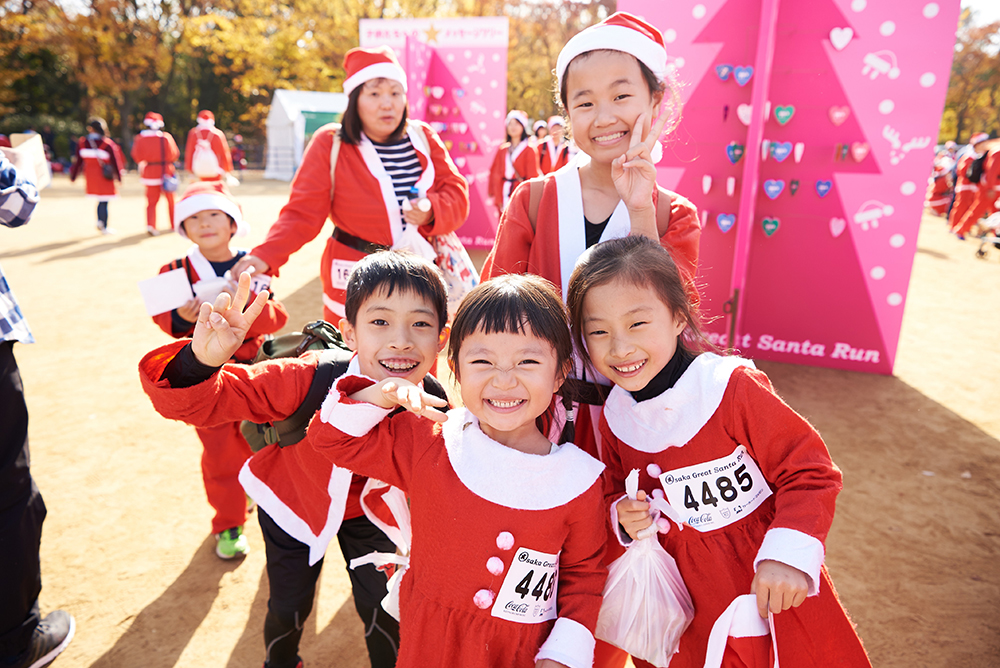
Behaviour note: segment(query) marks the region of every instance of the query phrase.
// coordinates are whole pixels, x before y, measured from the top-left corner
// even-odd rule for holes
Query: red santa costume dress
[[[337,464],[383,481],[409,494],[412,517],[412,557],[400,589],[401,641],[397,668],[424,668],[432,666],[527,667],[546,657],[574,668],[590,668],[593,658],[593,634],[606,573],[602,565],[604,531],[600,502],[602,465],[569,443],[544,456],[529,455],[497,443],[482,433],[475,417],[464,408],[452,410],[443,426],[404,411],[386,420],[389,410],[348,399],[349,395],[374,383],[370,379],[348,376],[339,379],[308,430],[315,447]]]
[[[539,145],[539,158],[541,174],[548,174],[558,170],[567,164],[571,156],[571,145],[564,137],[558,145],[554,140],[551,130],[556,125],[565,128],[565,121],[560,116],[553,116],[548,120],[549,134]]]
[[[200,110],[197,116],[196,126],[189,131],[186,142],[184,169],[201,181],[221,181],[226,173],[233,171],[233,164],[229,144],[224,132],[215,127],[214,113],[208,110]],[[219,171],[214,174],[195,174],[192,170],[195,155],[199,141],[210,148],[216,159]]]
[[[995,210],[995,204],[1000,193],[1000,141],[992,140],[984,148],[986,155],[980,180],[976,188],[971,204],[965,214],[959,221],[959,226],[956,232],[959,236],[964,236],[985,215],[992,214]]]
[[[166,197],[169,220],[173,222],[174,212],[174,192],[161,190],[164,175],[175,176],[176,170],[173,163],[179,158],[179,150],[172,135],[162,130],[164,123],[161,115],[154,112],[148,112],[144,120],[147,129],[141,131],[132,144],[131,157],[139,166],[142,183],[146,186],[147,209],[147,231],[156,232],[156,209],[161,193]]]
[[[201,465],[207,498],[215,513],[212,522],[212,530],[215,534],[244,524],[247,517],[246,495],[238,480],[240,469],[252,453],[240,431],[238,421],[222,423],[214,422],[195,428],[204,448]],[[221,264],[208,261],[196,245],[192,245],[185,257],[172,261],[161,268],[160,273],[181,269],[186,273],[192,292],[204,301],[214,301],[226,279],[224,275],[247,251],[237,249],[232,259]],[[180,222],[201,210],[214,209],[222,210],[237,222],[237,234],[246,234],[247,228],[237,204],[222,191],[222,184],[195,184],[185,192],[175,210],[175,230],[182,238],[188,238]],[[271,298],[247,334],[247,339],[232,358],[238,362],[249,362],[254,358],[267,335],[279,331],[288,321],[288,313],[280,302]],[[185,338],[193,335],[195,324],[178,317],[176,309],[153,317],[154,322],[173,338]],[[260,291],[269,287],[271,276],[258,275],[252,281],[250,300]]]
[[[672,668],[704,667],[712,628],[721,629],[723,642],[727,634],[749,639],[744,642],[769,648],[769,634],[749,629],[731,631],[732,625],[740,596],[748,594],[758,562],[772,559],[803,571],[809,579],[809,596],[802,605],[772,616],[775,643],[782,668],[843,666],[853,668],[871,665],[823,565],[824,543],[832,521],[836,497],[842,487],[841,476],[818,433],[775,394],[768,379],[747,360],[706,353],[697,356],[672,388],[638,404],[629,392],[613,387],[605,405],[600,427],[604,440],[605,486],[612,527],[621,542],[630,541],[617,524],[616,504],[624,495],[624,477],[633,469],[640,470],[640,489],[664,497],[686,523],[682,531],[672,523],[667,534],[658,534],[663,546],[675,559],[694,603],[695,616],[670,664]],[[768,657],[768,652],[740,649],[731,640],[720,665],[731,666],[761,666],[739,662],[749,656]]]
[[[516,119],[523,127],[522,140],[514,147],[509,141],[502,144],[498,149],[491,167],[488,188],[488,195],[493,198],[498,214],[502,215],[509,201],[511,194],[520,183],[528,179],[541,175],[538,150],[529,140],[527,127],[529,127],[527,116],[519,110],[512,110],[508,114],[506,123]]]

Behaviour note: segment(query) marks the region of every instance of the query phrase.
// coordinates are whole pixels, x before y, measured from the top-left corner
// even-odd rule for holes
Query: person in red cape
[[[163,131],[164,123],[162,115],[155,112],[147,112],[143,122],[145,127],[134,140],[131,149],[131,158],[139,165],[140,177],[146,188],[147,207],[146,211],[147,233],[152,236],[158,235],[156,220],[156,210],[161,194],[165,197],[168,207],[168,220],[173,222],[174,212],[174,190],[163,189],[164,177],[176,177],[176,169],[174,163],[181,155],[174,139],[170,133]]]

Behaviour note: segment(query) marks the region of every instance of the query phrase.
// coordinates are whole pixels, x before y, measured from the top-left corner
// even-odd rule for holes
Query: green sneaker
[[[218,557],[225,560],[229,560],[238,557],[245,557],[249,551],[249,545],[247,537],[243,533],[243,527],[241,526],[225,530],[225,531],[215,535],[217,542],[216,553]]]

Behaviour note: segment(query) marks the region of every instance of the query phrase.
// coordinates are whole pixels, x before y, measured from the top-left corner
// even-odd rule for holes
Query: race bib
[[[758,466],[744,446],[739,445],[731,455],[707,462],[662,473],[659,478],[668,502],[680,515],[685,523],[700,531],[706,532],[722,528],[739,520],[753,512],[772,492]]]
[[[346,290],[349,275],[356,263],[355,261],[350,261],[335,259],[332,262],[331,270],[332,288],[340,290]]]
[[[558,559],[559,555],[548,554],[525,548],[518,548],[491,611],[492,616],[520,623],[539,623],[557,618]]]

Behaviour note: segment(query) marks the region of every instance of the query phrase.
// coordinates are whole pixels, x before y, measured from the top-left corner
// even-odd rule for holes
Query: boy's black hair
[[[408,291],[427,299],[437,310],[439,331],[444,329],[447,321],[447,289],[443,277],[437,267],[423,258],[407,251],[386,250],[371,254],[360,260],[351,271],[346,288],[345,307],[345,317],[352,326],[356,324],[357,315],[363,304],[372,296],[384,289],[387,296],[391,296],[395,290]]]
[[[358,109],[358,100],[365,87],[362,83],[349,94],[348,104],[341,118],[341,140],[345,143],[353,145],[359,145],[363,128]],[[400,123],[389,138],[389,142],[400,140],[405,134],[408,117],[408,103],[404,108]]]
[[[95,116],[89,118],[87,122],[87,128],[104,136],[108,136],[108,128],[104,119],[100,117]]]
[[[461,303],[455,316],[450,336],[448,357],[457,377],[459,352],[464,339],[477,331],[488,333],[521,333],[528,329],[536,336],[550,343],[555,351],[558,369],[567,369],[572,356],[572,345],[566,310],[558,291],[550,282],[540,277],[528,274],[509,274],[496,277],[479,285],[467,294]]]

